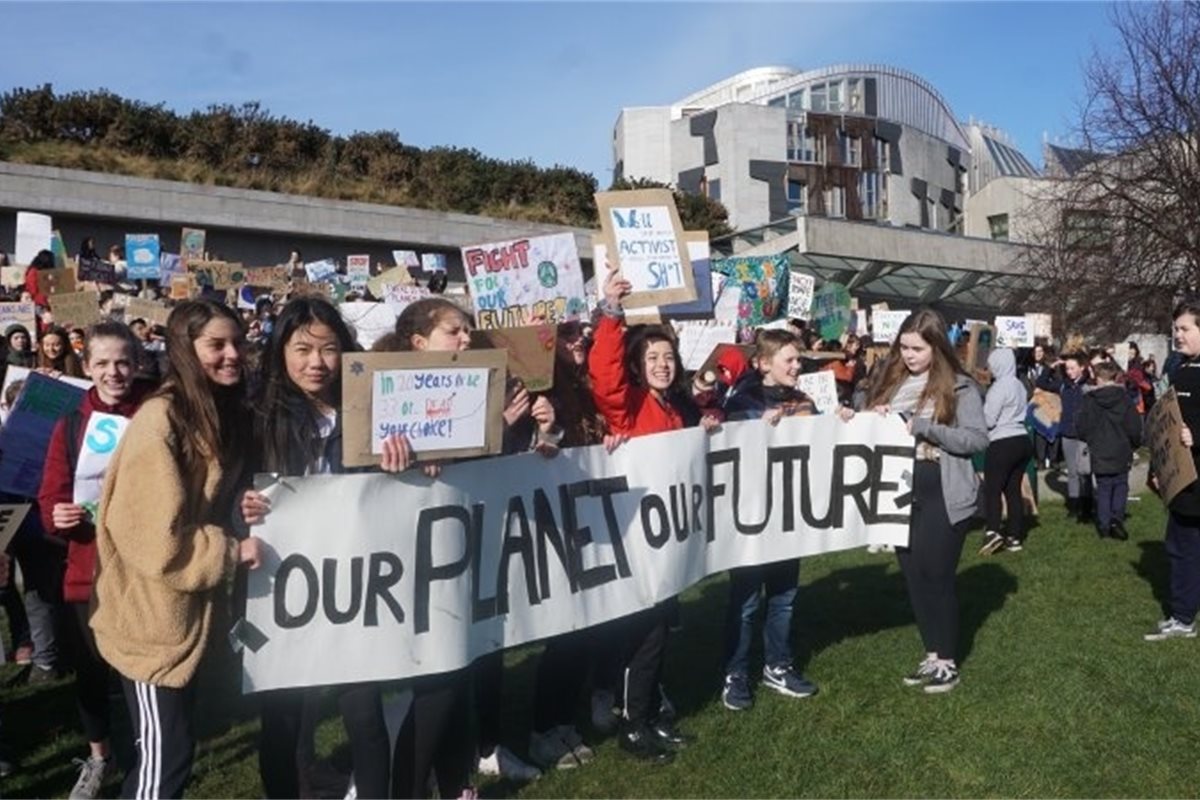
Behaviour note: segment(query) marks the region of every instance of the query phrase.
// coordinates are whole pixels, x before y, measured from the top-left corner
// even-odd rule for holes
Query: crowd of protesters
[[[198,670],[217,643],[226,603],[242,604],[244,572],[260,567],[264,549],[254,530],[271,513],[269,498],[251,488],[254,473],[342,474],[341,358],[361,346],[334,304],[317,296],[265,297],[251,310],[237,312],[212,297],[177,302],[165,327],[110,318],[84,329],[66,330],[53,322],[53,299],[38,295],[36,278],[20,292],[41,310],[35,331],[16,324],[4,331],[4,364],[92,382],[80,407],[55,426],[34,508],[0,564],[1,591],[17,663],[28,663],[31,683],[72,672],[81,728],[88,742],[72,797],[96,797],[115,766],[109,685],[115,675],[124,697],[137,760],[125,770],[122,797],[180,797],[192,773]],[[927,308],[909,314],[892,344],[876,346],[863,334],[826,341],[802,324],[758,333],[750,354],[729,348],[709,374],[687,374],[670,326],[626,325],[621,303],[631,286],[610,272],[593,317],[558,325],[554,390],[536,395],[510,377],[503,412],[505,453],[533,452],[552,459],[561,448],[600,445],[611,453],[633,436],[750,420],[776,426],[785,417],[818,413],[797,383],[801,373],[825,368],[834,374],[841,420],[862,413],[898,414],[916,441],[910,538],[896,553],[921,640],[921,656],[901,682],[931,695],[952,691],[960,682],[956,569],[973,520],[983,519],[982,554],[1022,551],[1036,512],[1037,471],[1064,462],[1069,511],[1103,538],[1124,539],[1129,475],[1159,380],[1157,364],[1133,350],[1124,368],[1106,350],[994,349],[979,372],[964,367],[964,340],[953,345],[946,320]],[[506,737],[499,723],[509,698],[501,652],[485,656],[463,670],[400,682],[414,698],[394,743],[385,725],[383,682],[260,693],[259,774],[267,797],[314,796],[313,735],[322,697],[335,696],[351,749],[354,791],[361,797],[473,797],[478,774],[528,781],[547,769],[581,767],[596,758],[575,722],[580,707],[589,709],[594,734],[614,734],[633,758],[665,765],[689,739],[678,727],[663,659],[679,611],[674,599],[598,626],[547,640],[535,677],[531,727],[519,741]],[[800,563],[794,559],[730,572],[720,700],[732,712],[752,708],[756,687],[799,700],[819,691],[794,665],[791,637]],[[1200,597],[1200,489],[1191,487],[1172,502],[1166,540],[1172,570],[1170,614],[1146,638],[1194,637]],[[472,316],[457,303],[436,295],[409,305],[372,349],[380,351],[459,351],[471,347]],[[98,507],[76,503],[73,484],[84,431],[95,412],[131,419],[107,473]],[[1176,313],[1174,379],[1184,416],[1186,446],[1200,418],[1200,306],[1185,303]],[[417,463],[408,440],[397,434],[384,442],[380,470],[421,469],[435,479],[443,465]],[[762,671],[752,670],[750,654],[759,607],[764,606]],[[9,554],[23,576],[24,593],[15,590]],[[20,726],[6,719],[5,736]]]

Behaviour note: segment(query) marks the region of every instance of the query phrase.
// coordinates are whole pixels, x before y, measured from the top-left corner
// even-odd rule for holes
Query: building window
[[[824,84],[811,86],[810,92],[811,110],[815,112],[826,112],[827,108],[826,101],[826,88]]]
[[[993,240],[1008,241],[1009,237],[1009,214],[998,214],[987,217],[991,237]]]
[[[807,213],[807,187],[804,182],[792,179],[787,179],[787,209],[789,214],[803,214]]]
[[[859,193],[861,202],[863,219],[880,219],[885,217],[882,199],[883,178],[878,172],[864,172],[860,174],[859,185]]]
[[[786,102],[786,97],[782,96],[773,98],[768,101],[767,105],[771,107],[784,107]]]
[[[932,199],[926,198],[926,204],[928,224],[928,228],[932,230],[940,230],[938,216],[938,204]]]
[[[717,201],[721,201],[721,187],[719,179],[707,180],[707,196],[711,199]]]
[[[842,85],[841,81],[829,82],[827,89],[827,106],[829,112],[840,112],[843,110],[842,99]]]
[[[799,122],[788,122],[787,155],[789,161],[805,163],[824,163],[825,157],[824,140],[814,135],[813,131]]]
[[[1063,221],[1067,246],[1091,249],[1103,248],[1108,242],[1110,237],[1109,222],[1107,217],[1101,212],[1079,209],[1071,209],[1064,212]]]
[[[850,166],[861,166],[862,162],[862,142],[860,138],[848,135],[843,131],[839,133],[839,142],[841,150],[841,158],[843,165]]]
[[[807,108],[806,99],[806,92],[803,88],[790,93],[787,98],[787,107],[795,109],[803,109]]]
[[[825,203],[827,216],[832,217],[845,217],[845,191],[843,187],[834,186],[825,190]]]
[[[857,78],[852,78],[847,81],[847,109],[851,112],[858,113],[862,113],[862,100],[861,79]]]
[[[890,173],[890,143],[883,139],[875,138],[874,140],[876,167],[880,172]]]

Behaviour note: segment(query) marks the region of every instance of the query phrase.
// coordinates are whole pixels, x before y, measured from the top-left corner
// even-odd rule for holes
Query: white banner
[[[1033,347],[1035,343],[1033,330],[1027,316],[997,316],[995,320],[996,334],[996,346],[1002,348]]]
[[[250,572],[246,624],[240,626],[246,691],[400,678],[459,669],[483,654],[597,624],[650,607],[710,575],[737,567],[879,543],[907,544],[913,443],[899,417],[862,413],[846,424],[835,417],[787,417],[774,427],[757,420],[726,424],[711,435],[698,428],[636,438],[609,455],[601,446],[565,450],[552,460],[533,454],[470,461],[447,467],[436,480],[412,470],[400,476],[373,474],[284,478],[267,489],[273,510],[254,532],[269,545],[262,568]],[[312,658],[313,653],[337,653],[336,658]]]

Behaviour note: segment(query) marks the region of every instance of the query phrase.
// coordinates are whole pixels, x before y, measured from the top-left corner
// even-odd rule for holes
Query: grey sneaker
[[[531,760],[543,769],[569,769],[577,767],[580,763],[570,747],[562,737],[560,728],[557,727],[543,733],[533,732],[530,737],[529,754]]]
[[[73,763],[79,768],[79,776],[69,795],[70,800],[92,800],[99,797],[104,780],[111,774],[113,766],[113,758],[101,759],[90,757],[86,759],[74,759]]]
[[[589,763],[594,759],[595,755],[594,751],[586,744],[577,729],[572,725],[563,725],[558,728],[561,738],[571,750],[575,757],[581,765]]]
[[[1162,641],[1177,638],[1196,638],[1197,634],[1195,623],[1185,624],[1173,617],[1157,622],[1155,631],[1144,635],[1144,641]]]

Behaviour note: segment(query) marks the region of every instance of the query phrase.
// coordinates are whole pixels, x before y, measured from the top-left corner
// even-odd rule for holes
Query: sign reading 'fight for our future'
[[[566,233],[476,245],[462,249],[463,265],[478,327],[485,330],[520,327],[538,324],[554,324],[579,318],[587,313],[583,275],[573,234]]]

